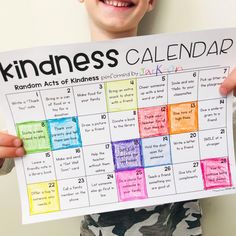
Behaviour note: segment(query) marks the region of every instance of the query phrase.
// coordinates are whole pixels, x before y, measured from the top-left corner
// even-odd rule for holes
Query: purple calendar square
[[[116,171],[117,170],[124,170],[138,168],[138,167],[142,167],[142,160],[141,143],[140,139],[135,139],[131,140],[127,140],[123,141],[115,142],[112,143],[112,147],[114,162]]]

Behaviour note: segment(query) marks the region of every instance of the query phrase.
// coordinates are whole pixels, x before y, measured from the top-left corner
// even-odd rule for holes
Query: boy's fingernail
[[[18,147],[22,146],[22,141],[20,139],[16,139],[13,141],[13,145],[16,147]]]
[[[226,94],[227,96],[228,92],[226,88],[227,87],[221,86],[220,89],[220,93],[225,96]]]
[[[22,148],[18,148],[16,151],[16,156],[19,157],[26,155],[25,154],[25,150]]]

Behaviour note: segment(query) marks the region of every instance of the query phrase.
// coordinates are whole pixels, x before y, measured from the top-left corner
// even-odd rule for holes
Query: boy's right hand
[[[18,137],[14,136],[4,133],[0,132],[0,159],[2,162],[2,159],[9,158],[20,157],[25,155],[25,151],[23,147],[23,143]]]

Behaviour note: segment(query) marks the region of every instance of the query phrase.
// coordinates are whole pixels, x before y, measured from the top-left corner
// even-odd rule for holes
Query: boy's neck
[[[126,31],[118,32],[113,32],[109,31],[99,28],[92,24],[91,23],[90,29],[91,27],[91,40],[94,41],[101,41],[115,39],[128,37],[137,36],[137,28],[131,29]]]

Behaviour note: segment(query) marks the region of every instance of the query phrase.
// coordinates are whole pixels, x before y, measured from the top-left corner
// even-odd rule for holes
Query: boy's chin
[[[126,20],[116,19],[110,19],[109,22],[104,22],[104,28],[110,31],[119,32],[124,32],[130,29],[130,28],[134,28],[138,25],[138,21],[136,24],[134,22],[130,22]]]

